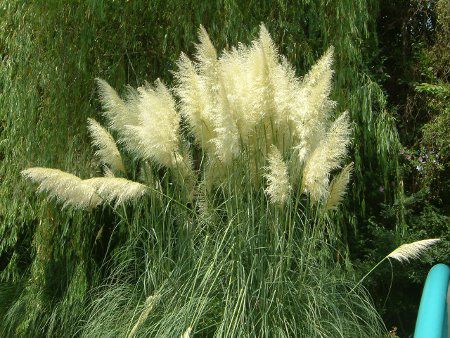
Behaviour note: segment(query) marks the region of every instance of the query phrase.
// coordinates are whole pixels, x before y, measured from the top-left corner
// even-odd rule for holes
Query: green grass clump
[[[116,267],[108,283],[93,292],[93,301],[86,316],[87,320],[80,330],[81,336],[128,336],[136,325],[137,336],[160,337],[180,336],[188,327],[193,327],[194,337],[373,337],[382,335],[382,323],[367,294],[361,289],[354,293],[348,293],[353,285],[347,271],[348,260],[337,255],[322,223],[313,214],[299,204],[297,209],[292,203],[284,212],[270,206],[262,190],[244,189],[240,183],[225,190],[219,201],[205,200],[201,203],[212,203],[207,210],[193,214],[166,200],[155,218],[143,212],[131,230],[129,242],[117,250],[111,264]]]

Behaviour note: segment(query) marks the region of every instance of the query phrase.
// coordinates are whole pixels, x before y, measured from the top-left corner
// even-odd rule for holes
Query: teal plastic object
[[[450,268],[444,264],[437,264],[429,271],[422,294],[415,330],[414,338],[448,338],[449,329],[448,326],[448,314],[449,308],[448,299],[450,275]]]

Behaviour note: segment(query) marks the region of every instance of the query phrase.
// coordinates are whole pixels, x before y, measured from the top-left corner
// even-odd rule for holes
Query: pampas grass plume
[[[138,123],[138,118],[136,110],[132,109],[133,105],[128,104],[122,100],[114,89],[103,79],[97,78],[96,80],[98,87],[100,100],[103,108],[104,109],[103,114],[107,120],[110,128],[119,132],[124,132],[125,125],[134,125]]]
[[[295,127],[296,132],[296,136],[300,138],[300,142],[297,146],[300,162],[302,162],[306,159],[310,152],[314,150],[325,134],[328,121],[329,113],[336,103],[328,99],[331,89],[333,52],[333,48],[331,46],[305,76],[298,86],[298,93],[294,100],[295,103],[291,118]]]
[[[144,195],[148,190],[147,186],[140,183],[121,178],[111,177],[93,177],[95,178],[88,179],[83,182],[93,188],[103,201],[112,205],[114,202],[114,207],[116,207],[127,202],[133,201]]]
[[[332,210],[336,210],[342,201],[344,197],[346,192],[347,186],[350,180],[351,173],[353,169],[353,162],[344,167],[341,171],[333,180],[330,185],[330,189],[328,197],[325,206],[325,211]]]
[[[201,24],[198,32],[199,44],[196,45],[196,58],[202,68],[204,72],[214,72],[211,67],[215,68],[217,61],[217,51],[212,43],[206,30]]]
[[[350,141],[350,130],[348,114],[349,113],[345,112],[335,120],[327,134],[321,141],[308,158],[303,171],[303,187],[305,191],[309,193],[313,201],[317,202],[328,194],[329,178],[330,172],[335,169],[339,168],[340,163],[346,154],[347,146]]]
[[[155,87],[147,85],[144,87],[139,88],[139,100],[137,104],[139,112],[139,125],[126,125],[127,133],[131,137],[123,141],[128,150],[134,154],[137,158],[144,159],[152,159],[161,166],[173,167],[177,164],[176,155],[178,154],[179,138],[179,129],[180,117],[175,108],[175,102],[170,92],[167,88],[161,81],[157,80]]]
[[[265,191],[269,196],[270,199],[273,204],[282,206],[286,201],[289,195],[291,188],[289,183],[288,170],[286,164],[283,160],[282,156],[278,149],[274,146],[272,146],[269,153],[268,159],[268,163],[267,172],[265,176],[267,180],[267,187]]]
[[[159,295],[150,295],[146,300],[144,306],[144,308],[139,317],[137,321],[128,335],[128,338],[132,338],[135,337],[138,330],[148,317],[150,313],[154,307],[155,303],[159,300]]]
[[[92,143],[97,149],[95,153],[100,159],[101,163],[110,167],[113,172],[120,172],[125,173],[125,168],[122,159],[121,155],[113,138],[111,134],[96,121],[90,118],[88,120],[88,128],[90,132],[92,139]]]
[[[181,336],[181,338],[190,338],[191,336],[192,329],[193,328],[189,327],[188,328]]]
[[[215,137],[214,130],[214,120],[210,113],[210,99],[207,94],[205,83],[202,77],[197,73],[197,69],[189,58],[183,53],[178,62],[178,70],[175,74],[177,81],[177,85],[175,90],[182,103],[181,108],[181,113],[186,119],[192,132],[195,137],[197,143],[208,150],[213,151],[210,140]]]
[[[367,273],[363,277],[351,290],[352,293],[365,279],[371,273],[387,259],[394,259],[400,262],[408,262],[412,259],[416,259],[420,257],[429,247],[435,244],[442,239],[437,238],[429,239],[421,240],[406,244],[400,246],[386,256],[381,260]]]
[[[431,246],[435,244],[441,240],[438,237],[433,239],[428,239],[417,241],[399,246],[399,247],[390,253],[387,257],[394,259],[400,262],[409,262],[409,260],[419,258],[424,251],[425,251]]]
[[[87,209],[95,207],[101,203],[101,199],[97,196],[93,187],[85,183],[81,178],[66,172],[56,169],[37,167],[22,170],[21,174],[34,182],[39,183],[38,192],[45,192],[49,194],[48,199],[56,198],[56,201],[63,204],[63,208],[68,207],[72,207],[78,209]]]
[[[84,180],[72,174],[55,169],[35,167],[27,169],[22,171],[22,175],[39,184],[38,191],[48,193],[50,198],[56,198],[57,202],[63,203],[63,207],[71,206],[75,208],[84,209],[93,208],[101,204],[106,202],[110,204],[114,203],[115,207],[124,203],[135,200],[145,194],[148,188],[145,185],[122,178],[110,177],[97,177]]]

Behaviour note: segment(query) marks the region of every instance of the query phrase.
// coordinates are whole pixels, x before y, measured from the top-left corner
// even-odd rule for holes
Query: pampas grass
[[[97,78],[96,81],[97,81],[100,100],[104,109],[103,114],[108,122],[109,127],[114,130],[120,132],[124,132],[126,125],[137,125],[139,121],[136,109],[132,109],[132,104],[125,103],[125,101],[121,99],[115,90],[103,79]]]
[[[331,90],[331,83],[333,72],[332,68],[333,56],[333,49],[331,46],[305,76],[303,80],[299,85],[299,93],[295,98],[295,105],[296,109],[293,114],[294,126],[300,141],[297,147],[299,159],[302,163],[312,151],[316,148],[318,144],[325,136],[328,124],[329,112],[335,107],[335,102],[329,99],[329,95]]]
[[[117,226],[127,239],[113,250],[106,266],[111,266],[110,277],[103,280],[105,287],[94,291],[81,328],[82,336],[113,336],[188,337],[195,333],[205,336],[229,337],[236,336],[380,336],[379,318],[363,290],[349,297],[345,294],[347,279],[331,251],[340,239],[320,226],[324,209],[336,209],[343,198],[351,166],[347,166],[330,184],[334,171],[343,165],[350,140],[349,114],[344,113],[332,122],[334,104],[329,98],[332,74],[332,50],[328,51],[303,79],[297,76],[293,67],[279,53],[265,26],[261,25],[258,37],[248,45],[239,45],[218,54],[204,27],[199,28],[199,41],[193,61],[182,54],[175,76],[177,82],[173,91],[158,80],[152,85],[146,84],[122,98],[105,81],[97,80],[108,129],[118,138],[118,147],[106,129],[90,119],[90,126],[98,156],[105,167],[105,177],[83,179],[58,171],[61,183],[49,183],[48,174],[40,174],[32,167],[23,174],[43,185],[40,189],[66,203],[79,207],[67,190],[86,188],[95,198],[96,203],[111,206],[116,214],[132,220],[124,229],[121,221]],[[143,295],[158,293],[164,301],[142,303]],[[138,201],[144,194],[148,197],[128,208],[116,208],[121,204]],[[121,174],[130,178],[113,176],[122,167],[133,168]],[[130,155],[120,157],[119,149]],[[311,202],[322,204],[316,209]],[[131,157],[133,163],[123,163]],[[114,232],[108,240],[112,243]]]
[[[288,170],[287,166],[283,160],[282,156],[278,149],[273,145],[269,153],[268,162],[267,172],[265,176],[267,180],[267,186],[265,190],[269,197],[272,203],[276,205],[283,206],[287,199],[291,188],[289,181]]]
[[[353,163],[350,163],[342,169],[340,173],[334,178],[330,185],[329,192],[325,205],[325,211],[332,210],[336,210],[341,203],[345,195],[347,188],[351,175],[353,168]]]
[[[54,198],[65,207],[73,207],[77,209],[89,209],[95,207],[101,203],[101,199],[96,195],[95,190],[91,185],[87,184],[80,178],[72,174],[56,169],[37,167],[24,170],[21,172],[23,176],[39,184],[38,188],[38,192],[44,192],[48,193],[48,198],[50,199]]]
[[[219,56],[203,26],[198,33],[200,42],[197,46],[196,62],[192,62],[183,54],[180,59],[176,76],[178,83],[176,90],[181,99],[181,109],[198,144],[202,147],[214,163],[217,159],[225,165],[229,164],[246,149],[253,158],[259,150],[267,157],[267,151],[273,143],[284,151],[296,152],[300,160],[295,162],[299,167],[305,162],[303,186],[315,201],[321,200],[328,192],[330,172],[339,167],[346,153],[350,132],[348,114],[344,113],[330,126],[329,119],[335,103],[328,98],[331,89],[333,48],[329,49],[302,80],[295,76],[295,72],[287,60],[281,57],[266,28],[261,24],[259,38],[248,46],[240,45]],[[262,162],[259,158],[252,160]]]
[[[442,240],[438,238],[433,239],[428,239],[417,241],[399,246],[399,247],[386,256],[388,258],[394,259],[400,262],[408,262],[412,259],[417,259],[431,246]]]
[[[339,168],[340,164],[346,153],[348,145],[350,141],[350,127],[347,113],[345,112],[336,119],[322,140],[318,144],[311,154],[307,159],[303,172],[303,187],[305,191],[309,193],[313,201],[318,202],[328,193],[329,181],[330,174],[332,170]]]
[[[181,338],[190,338],[191,336],[192,328],[189,327],[181,336]]]
[[[404,262],[408,262],[412,259],[417,259],[427,250],[433,245],[442,240],[438,238],[430,239],[421,240],[410,243],[404,244],[400,246],[387,255],[379,262],[367,273],[363,277],[352,289],[351,292],[355,290],[366,278],[373,271],[387,259],[393,259],[398,261],[402,263]]]
[[[135,200],[145,194],[148,188],[145,185],[122,178],[108,177],[98,177],[84,180],[72,174],[55,169],[34,167],[22,171],[23,176],[39,184],[38,191],[48,193],[49,199],[54,198],[65,207],[72,207],[76,209],[91,209],[103,203],[114,204],[115,207],[124,203]]]
[[[126,133],[133,142],[128,142],[126,138],[124,142],[128,150],[137,157],[143,159],[152,159],[161,166],[174,167],[177,163],[181,155],[179,155],[179,131],[180,117],[175,108],[175,102],[171,94],[167,88],[161,81],[157,80],[155,87],[147,85],[138,89],[139,93],[139,100],[137,104],[139,115],[139,123],[136,125],[125,125]]]
[[[92,145],[97,148],[95,153],[99,158],[102,164],[109,166],[113,172],[118,172],[125,173],[125,168],[122,159],[121,155],[111,134],[96,121],[93,119],[88,119],[88,128],[91,134],[92,140]]]
[[[177,85],[175,90],[181,101],[181,114],[187,119],[191,131],[199,145],[210,153],[214,152],[213,145],[210,141],[215,137],[214,126],[214,117],[211,113],[209,99],[206,93],[206,85],[204,79],[200,76],[191,60],[184,54],[182,54],[177,64],[179,70],[176,74]]]
[[[93,188],[97,194],[101,197],[103,201],[112,205],[112,203],[116,207],[127,202],[134,201],[141,197],[147,192],[147,188],[145,185],[122,178],[108,177],[97,177],[85,180],[83,182]]]
[[[150,295],[146,300],[144,306],[144,308],[135,324],[128,335],[128,338],[132,338],[135,337],[138,330],[141,325],[143,324],[150,314],[156,302],[158,301],[159,297],[154,295]]]

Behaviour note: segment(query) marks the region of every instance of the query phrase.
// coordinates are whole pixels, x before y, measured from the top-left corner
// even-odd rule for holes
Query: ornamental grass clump
[[[102,79],[98,83],[106,123],[104,128],[91,118],[88,124],[97,156],[102,167],[103,177],[81,178],[55,169],[31,168],[23,171],[23,175],[39,184],[38,190],[46,193],[64,206],[85,209],[112,207],[120,219],[116,230],[124,237],[118,239],[112,231],[103,259],[108,273],[101,288],[94,289],[79,328],[82,336],[139,336],[160,337],[191,336],[244,337],[379,336],[383,333],[381,321],[364,290],[348,293],[352,283],[344,267],[348,262],[339,252],[339,232],[333,228],[332,217],[323,217],[326,213],[337,210],[344,197],[352,170],[351,163],[344,167],[351,131],[348,114],[334,112],[336,104],[329,97],[331,89],[333,49],[329,49],[303,78],[299,78],[287,60],[280,55],[266,28],[262,25],[257,39],[248,45],[241,44],[221,53],[217,52],[204,28],[200,28],[194,59],[182,54],[175,72],[175,85],[171,89],[159,80],[136,89],[129,88],[123,98]],[[147,302],[158,294],[158,301]]]
[[[267,180],[267,193],[274,204],[285,202],[291,182],[295,186],[300,186],[313,202],[323,203],[330,191],[330,176],[335,170],[340,168],[350,142],[350,127],[348,114],[344,113],[333,121],[332,113],[335,103],[329,99],[332,74],[332,47],[326,53],[303,79],[296,78],[294,71],[287,61],[280,56],[265,27],[261,26],[259,39],[248,46],[241,45],[225,52],[219,57],[204,28],[200,27],[199,40],[194,63],[185,55],[181,56],[176,74],[177,84],[172,92],[158,79],[154,85],[146,84],[136,90],[130,89],[128,96],[124,101],[103,79],[98,81],[105,116],[110,130],[106,129],[92,119],[87,120],[98,158],[107,168],[106,172],[126,174],[126,168],[111,132],[115,132],[122,148],[136,160],[179,172],[185,175],[195,175],[196,182],[206,177],[213,180],[212,185],[218,186],[231,175],[230,170],[244,158],[250,173],[258,182],[262,176]],[[189,143],[189,133],[193,136],[194,143],[201,148],[202,163],[207,162],[208,166],[194,168],[191,158],[195,149],[185,150]],[[333,198],[344,194],[346,187],[341,178],[341,184],[334,184]],[[65,194],[47,187],[49,192],[62,202],[66,200]],[[39,173],[35,172],[32,177],[24,171],[25,175],[36,181],[40,181]],[[180,129],[182,117],[186,123],[187,135]],[[264,167],[268,164],[270,173],[264,175]],[[351,168],[347,167],[342,174],[348,176]],[[178,107],[173,93],[177,94],[180,101]],[[214,172],[211,178],[204,170]],[[47,174],[41,170],[42,178]]]

